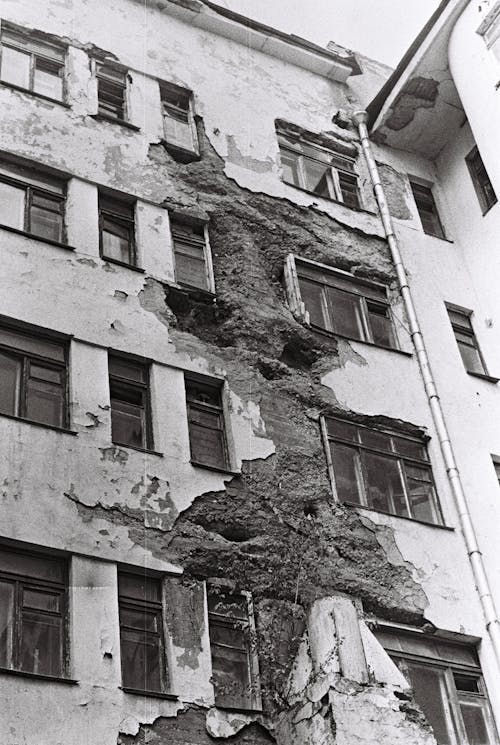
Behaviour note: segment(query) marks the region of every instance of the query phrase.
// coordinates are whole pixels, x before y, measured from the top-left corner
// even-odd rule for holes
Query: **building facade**
[[[500,582],[496,536],[500,517],[500,307],[497,290],[500,169],[497,158],[500,4],[461,0],[443,2],[395,71],[332,43],[326,49],[243,18],[206,0],[70,0],[2,1],[0,25],[0,233],[3,268],[0,297],[0,403],[2,510],[0,537],[0,741],[5,745],[115,745],[288,744],[495,745],[500,727]]]

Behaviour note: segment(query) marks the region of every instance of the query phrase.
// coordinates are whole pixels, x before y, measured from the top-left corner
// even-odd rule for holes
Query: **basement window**
[[[110,355],[108,360],[111,408],[112,443],[142,449],[150,449],[152,445],[152,431],[150,409],[149,374],[149,365],[118,356]]]
[[[177,283],[184,286],[210,292],[214,292],[211,257],[206,232],[206,226],[201,224],[188,224],[172,217],[171,224],[175,265],[175,276]]]
[[[0,224],[43,238],[57,242],[63,242],[64,226],[65,182],[43,172],[5,161],[0,163]]]
[[[63,81],[65,57],[66,52],[65,47],[46,41],[36,34],[8,28],[2,28],[1,37],[1,54],[0,77],[2,82],[36,93],[50,99],[58,101],[63,101]]]
[[[433,731],[438,745],[492,745],[498,741],[475,647],[471,645],[453,643],[436,637],[431,638],[421,635],[385,630],[375,631],[378,640],[384,647],[413,689],[415,699],[423,711]]]
[[[431,468],[425,443],[422,439],[377,429],[373,429],[336,418],[325,417],[323,421],[323,433],[334,493],[339,501],[398,516],[410,518],[433,524],[443,524],[437,501]]]
[[[34,674],[62,678],[65,674],[66,641],[67,571],[66,562],[50,557],[0,548],[0,667]]]
[[[136,266],[135,239],[135,206],[133,201],[118,198],[99,192],[99,217],[100,249],[101,257],[106,260],[127,266]]]
[[[0,327],[0,413],[62,428],[67,425],[66,380],[67,372],[66,343],[11,328]]]
[[[189,153],[199,154],[199,149],[193,109],[192,96],[191,91],[170,83],[160,82],[160,90],[164,127],[164,136],[166,144],[173,148]]]
[[[212,662],[212,678],[214,685],[216,706],[234,709],[258,710],[262,708],[260,692],[258,658],[256,648],[254,618],[250,593],[233,593],[217,586],[209,586],[208,593],[209,630]]]
[[[126,121],[127,110],[126,107],[126,87],[127,79],[125,70],[108,62],[96,62],[96,72],[98,92],[98,111],[99,115],[119,121]]]
[[[425,233],[440,238],[445,238],[444,232],[436,205],[431,187],[410,181],[410,185],[415,201],[418,213]]]
[[[484,215],[497,201],[497,197],[480,154],[476,145],[467,156],[466,161],[473,183],[481,208]]]
[[[284,278],[289,304],[292,311],[313,327],[349,338],[372,343],[379,346],[394,349],[398,348],[386,286],[375,282],[361,279],[340,270],[334,270],[327,266],[288,255],[284,271]]]
[[[222,382],[185,374],[185,381],[188,424],[191,456],[191,460],[193,464],[221,470],[229,470],[229,459],[225,428],[222,394]]]
[[[357,173],[354,158],[340,152],[313,144],[301,139],[278,133],[278,140],[280,152],[282,171],[282,177],[284,182],[324,198],[344,203],[348,207],[360,209],[361,204]]]
[[[472,311],[454,306],[446,305],[455,338],[457,342],[464,366],[467,372],[482,375],[487,375],[487,373],[472,325],[471,320]]]
[[[160,578],[139,574],[118,572],[118,588],[122,683],[124,689],[139,692],[161,693],[167,691],[168,681],[166,660],[164,646],[164,626],[162,596],[162,584]]]

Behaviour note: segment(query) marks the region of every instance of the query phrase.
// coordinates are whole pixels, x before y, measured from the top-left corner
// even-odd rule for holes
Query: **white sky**
[[[437,6],[440,0],[214,0],[220,5],[288,33],[293,33],[323,46],[331,40],[394,67]]]

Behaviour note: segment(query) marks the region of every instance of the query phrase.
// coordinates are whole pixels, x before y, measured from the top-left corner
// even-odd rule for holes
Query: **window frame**
[[[330,149],[309,140],[303,136],[294,135],[277,130],[278,147],[280,156],[281,178],[284,183],[307,192],[321,198],[343,204],[348,208],[358,210],[364,209],[359,176],[356,166],[357,158],[355,154],[349,156],[340,150],[335,150],[333,141]],[[306,161],[310,161],[325,168],[326,185],[329,196],[322,195],[310,189],[307,182]],[[296,168],[298,184],[285,179],[283,165],[283,154],[293,158]],[[345,198],[341,182],[343,177],[351,180],[355,188],[355,197],[356,205],[350,204]],[[330,161],[335,159],[346,164],[346,168],[328,162],[303,151],[301,146],[325,155]]]
[[[284,282],[289,306],[291,310],[299,319],[319,332],[369,344],[391,351],[401,351],[397,334],[395,320],[391,303],[388,297],[388,289],[386,285],[362,278],[357,277],[347,272],[304,258],[289,254],[286,260],[284,270]],[[359,308],[361,312],[361,326],[364,338],[345,335],[334,330],[333,320],[335,315],[333,306],[329,300],[324,300],[324,290],[327,286],[359,299]],[[317,279],[305,277],[308,282],[315,282],[321,289],[319,291],[324,319],[328,313],[327,321],[330,329],[310,322],[310,314],[303,300],[300,285],[300,268],[301,264],[318,275]],[[371,317],[370,304],[383,307],[386,312],[385,317],[389,322],[393,344],[389,346],[373,340],[374,336],[371,324]],[[324,275],[331,277],[331,282],[325,281]]]
[[[190,461],[192,465],[210,470],[225,472],[233,472],[229,433],[229,420],[225,398],[225,380],[217,378],[212,378],[188,371],[184,371],[184,380],[186,412],[190,452]],[[190,408],[200,411],[218,415],[221,426],[217,428],[199,424],[204,429],[221,433],[222,451],[224,462],[219,465],[203,462],[194,458],[193,435],[191,428]],[[191,402],[188,398],[188,385],[205,387],[218,392],[220,404],[217,406],[199,401]]]
[[[194,102],[193,91],[168,81],[158,80],[159,85],[161,108],[163,139],[164,144],[175,153],[180,155],[185,154],[189,156],[200,156],[200,149],[198,135],[195,119]],[[186,113],[188,125],[191,137],[191,146],[187,147],[169,138],[165,122],[165,118],[174,118],[164,111],[169,104],[166,100],[169,94],[186,98],[187,104],[186,108],[177,107],[172,104],[170,106]]]
[[[142,451],[152,451],[154,444],[154,436],[152,416],[151,387],[151,362],[143,359],[139,360],[135,357],[123,354],[110,349],[108,352],[108,380],[110,399],[111,431],[111,440],[113,444],[122,447],[127,447]],[[131,389],[135,391],[140,391],[143,403],[141,408],[143,412],[143,445],[141,446],[116,441],[113,436],[113,406],[112,383]],[[144,372],[145,382],[143,382],[124,377],[111,372],[111,362],[114,360],[129,365],[134,365],[138,368],[142,368]]]
[[[98,214],[99,236],[99,253],[102,260],[126,267],[140,269],[137,262],[138,258],[137,253],[136,230],[136,200],[119,197],[100,189],[98,191]],[[121,227],[128,231],[128,249],[129,261],[125,262],[115,258],[106,256],[104,252],[104,247],[103,234],[105,231],[105,220]],[[119,208],[115,210],[111,207],[102,206],[101,200],[111,203],[115,203],[129,209],[131,215],[127,216]]]
[[[446,240],[446,235],[434,195],[433,189],[433,185],[421,181],[409,175],[409,183],[412,194],[417,210],[423,232],[428,235],[441,239]],[[428,227],[422,216],[432,215],[433,224],[432,229],[427,229]],[[429,209],[422,207],[423,202],[426,204]]]
[[[432,466],[428,453],[426,439],[417,437],[383,428],[370,427],[362,425],[340,416],[320,415],[320,426],[333,497],[336,502],[363,509],[371,510],[395,517],[407,519],[429,525],[443,527],[444,521],[441,507],[437,492]],[[403,489],[407,515],[398,514],[395,508],[393,512],[370,506],[368,502],[368,479],[362,453],[364,452],[389,459],[397,464],[397,469]],[[360,502],[345,500],[340,497],[336,481],[334,458],[331,447],[331,443],[337,443],[344,447],[348,447],[355,451],[358,468],[356,485]],[[431,495],[428,501],[429,507],[435,518],[434,522],[413,516],[409,495],[408,476],[405,466],[413,467],[426,468],[430,478],[424,482],[431,485]],[[358,433],[356,441],[351,440],[330,434],[328,430],[328,420],[344,423],[362,430],[376,433],[390,438],[391,449],[384,450],[362,443]],[[394,447],[394,437],[418,444],[423,449],[426,458],[418,458],[398,452]]]
[[[215,284],[213,270],[213,265],[209,241],[208,223],[194,223],[175,215],[170,215],[170,230],[175,281],[180,287],[194,291],[215,294]],[[184,282],[177,277],[177,253],[183,253],[176,250],[176,237],[183,242],[203,249],[203,256],[206,284],[204,288]],[[193,228],[198,227],[203,230],[203,237],[199,236],[197,240],[196,235],[193,238],[177,231],[177,226],[182,225]]]
[[[445,690],[451,721],[445,721],[451,745],[464,745],[469,742],[466,731],[461,710],[461,703],[476,701],[480,703],[486,729],[490,740],[489,745],[495,745],[497,741],[497,736],[495,723],[481,668],[477,656],[476,646],[462,642],[450,642],[437,636],[435,641],[451,648],[464,648],[473,653],[478,663],[468,664],[458,660],[453,661],[442,658],[436,653],[431,658],[430,654],[411,652],[400,649],[395,650],[384,645],[383,639],[379,639],[386,652],[396,665],[411,687],[411,679],[408,673],[408,663],[444,673]],[[425,644],[425,637],[422,633],[405,630],[399,630],[387,625],[377,624],[375,631],[375,637],[377,629],[398,639],[401,646],[405,644],[399,640],[412,638],[413,647],[419,643]],[[461,676],[475,678],[478,688],[477,692],[460,690],[456,685],[455,676]]]
[[[498,198],[494,189],[477,145],[474,146],[465,158],[466,164],[480,205],[483,216],[498,202]],[[488,196],[488,184],[491,189],[492,197]]]
[[[26,550],[0,543],[0,581],[14,585],[13,619],[12,628],[12,655],[11,664],[2,669],[27,675],[31,675],[45,679],[62,679],[69,680],[69,644],[70,640],[69,617],[69,568],[67,559],[59,555],[49,555],[38,551]],[[25,588],[58,595],[61,606],[59,612],[42,609],[32,609],[43,615],[60,618],[61,624],[61,631],[59,652],[60,669],[58,674],[41,673],[23,669],[20,665],[22,655],[23,623],[23,600],[22,593]],[[40,562],[47,560],[58,562],[61,567],[62,581],[58,581],[39,577],[33,577],[21,571],[15,572],[9,572],[1,567],[2,556],[4,552],[25,557],[35,558]]]
[[[488,369],[485,362],[472,322],[473,311],[469,309],[445,302],[448,317],[464,369],[468,374],[476,376],[489,377]],[[472,370],[467,367],[461,351],[461,345],[466,346],[476,351],[482,370],[480,371]],[[462,325],[452,319],[450,312],[461,315],[468,321],[468,325]],[[467,337],[471,340],[471,344],[457,338],[457,333]]]
[[[66,67],[68,46],[62,42],[58,43],[54,41],[49,42],[35,31],[32,31],[3,22],[0,25],[0,83],[32,94],[53,102],[65,104],[67,95],[66,84]],[[4,46],[30,56],[29,73],[29,83],[27,87],[10,82],[2,78],[2,53]],[[59,76],[61,80],[61,98],[55,98],[34,89],[36,64],[39,58],[59,67]],[[48,48],[53,48],[59,51],[63,61],[32,48],[37,45]],[[21,37],[21,45],[10,39],[4,40],[4,34]]]
[[[249,684],[247,693],[243,694],[245,702],[242,698],[241,705],[232,705],[221,702],[221,696],[217,702],[217,688],[212,671],[215,699],[215,705],[219,708],[238,711],[262,711],[262,703],[259,660],[253,601],[251,592],[244,590],[235,590],[233,586],[223,581],[210,580],[206,584],[208,627],[211,660],[212,662],[212,646],[226,646],[219,643],[213,642],[210,635],[211,624],[238,629],[242,629],[245,639],[248,679]],[[219,594],[244,598],[246,602],[246,610],[247,618],[243,623],[241,619],[234,619],[230,616],[210,611],[209,596]],[[246,630],[242,628],[242,623],[246,624]]]
[[[4,331],[33,340],[59,345],[63,354],[63,361],[53,360],[50,356],[45,357],[35,352],[29,352],[18,347],[9,346],[0,339],[0,352],[6,356],[20,361],[21,367],[18,396],[16,404],[19,414],[9,414],[0,412],[0,416],[16,419],[51,428],[68,430],[69,424],[69,339],[43,330],[40,334],[34,330],[0,322],[0,333]],[[30,378],[30,368],[33,361],[46,369],[57,370],[61,375],[61,424],[55,424],[26,417],[28,397],[28,386]]]
[[[115,122],[129,124],[129,104],[128,95],[129,91],[128,86],[128,69],[120,64],[108,59],[100,60],[95,59],[94,63],[95,77],[97,85],[97,101],[98,107],[97,112],[97,116]],[[107,111],[101,110],[100,91],[100,82],[118,87],[120,85],[112,75],[108,75],[101,69],[108,67],[111,71],[119,74],[123,74],[122,105],[122,116],[115,116]]]

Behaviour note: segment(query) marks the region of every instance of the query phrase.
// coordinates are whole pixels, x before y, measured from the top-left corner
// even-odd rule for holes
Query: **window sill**
[[[159,141],[165,148],[169,152],[183,163],[198,161],[202,158],[199,150],[191,150],[167,141],[167,140],[163,138]]]
[[[357,339],[323,329],[319,327],[309,324],[309,328],[315,332],[322,334],[331,338],[339,338],[383,350],[392,353],[396,353],[408,357],[413,357],[413,353],[409,352],[393,347],[387,347],[365,340]]]
[[[235,707],[227,705],[219,704],[215,701],[215,708],[225,711],[244,714],[250,715],[263,713],[263,707],[261,706]]]
[[[399,515],[368,507],[358,504],[345,501],[337,503],[350,507],[376,513],[390,517],[404,520],[421,525],[444,530],[454,532],[455,528],[447,525],[436,523],[432,523],[407,516]]]
[[[282,179],[282,183],[283,183],[292,188],[298,190],[323,201],[343,206],[345,208],[353,211],[370,215],[377,216],[377,212],[372,211],[360,206],[361,207],[356,207],[349,205],[342,201],[329,197],[325,197],[318,194],[303,187],[287,182]]]
[[[496,200],[496,201],[485,209],[482,210],[482,216],[484,217],[498,202],[498,200]]]
[[[67,103],[58,99],[55,99],[45,95],[37,92],[12,83],[6,81],[0,80],[0,86],[3,86],[19,92],[25,93],[36,98],[50,102],[54,103],[67,109],[72,107]]]
[[[0,224],[0,229],[20,235],[31,239],[51,245],[71,251],[74,251],[76,248],[65,243],[48,238],[43,237],[8,225]]]
[[[500,379],[486,374],[466,370],[467,374],[473,377],[478,378],[491,383],[496,384],[498,383]]]
[[[180,698],[176,694],[163,692],[149,691],[121,686],[120,685],[120,690],[128,694],[146,697],[163,699],[176,701]]]
[[[67,428],[61,427],[47,423],[39,422],[22,417],[0,412],[0,417],[6,418],[10,420],[21,422],[38,427],[55,431],[65,434],[76,436],[78,435],[78,432]]]
[[[154,455],[163,458],[164,454],[158,451],[153,450],[148,448],[142,448],[125,443],[121,443],[113,441],[112,444],[118,447],[123,448],[131,449],[140,453]]]
[[[195,467],[220,473],[228,475],[233,477],[240,476],[242,472],[231,470],[227,468],[219,467],[211,465],[205,464],[192,460],[190,460],[191,465]]]
[[[136,132],[140,132],[140,127],[137,126],[128,121],[116,118],[111,117],[101,113],[95,114],[89,114],[88,116],[93,119],[97,121],[103,121],[108,122],[119,125]]]
[[[427,233],[426,231],[422,229],[424,234],[425,235],[432,238],[452,244],[456,241],[445,236],[439,236],[431,233]]]
[[[136,272],[144,274],[146,269],[137,266],[106,257],[106,256],[102,255],[101,258],[104,262],[123,267],[131,270]]]
[[[7,674],[37,680],[41,680],[51,682],[60,683],[68,685],[78,685],[78,681],[73,679],[36,673],[14,669],[0,667],[0,674]]]

